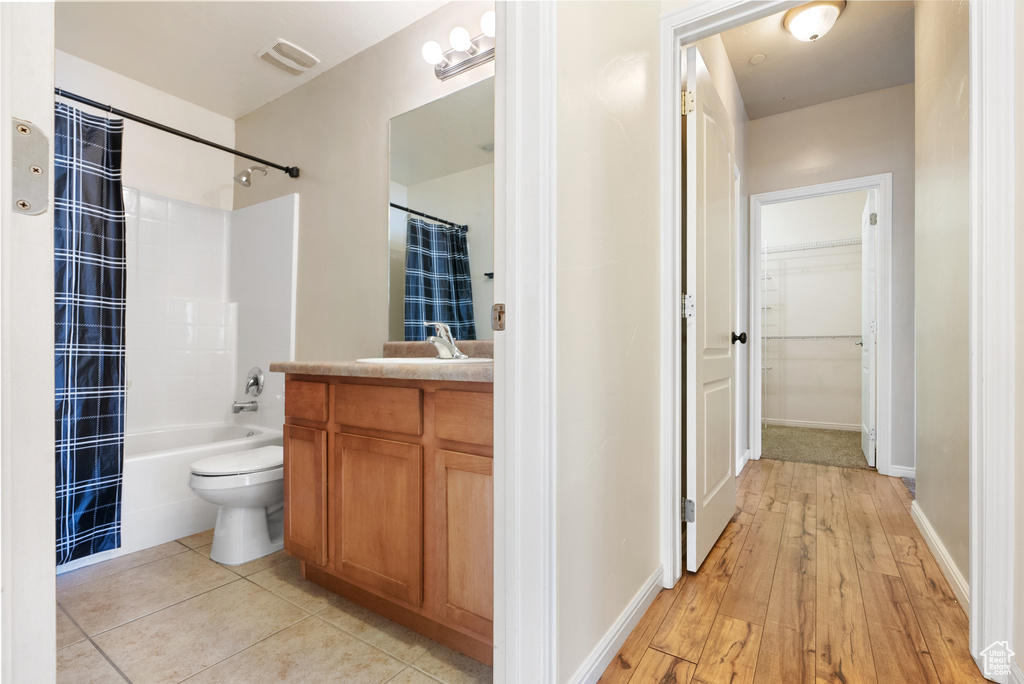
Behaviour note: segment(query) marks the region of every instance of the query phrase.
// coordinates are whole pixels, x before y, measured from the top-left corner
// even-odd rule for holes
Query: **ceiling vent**
[[[267,44],[257,52],[257,56],[276,67],[293,75],[300,75],[318,64],[320,60],[305,50],[281,38]]]

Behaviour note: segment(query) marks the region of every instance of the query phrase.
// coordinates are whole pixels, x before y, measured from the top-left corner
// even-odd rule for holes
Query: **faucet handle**
[[[439,337],[453,344],[454,346],[454,339],[449,325],[443,322],[424,322],[424,326],[434,326]]]

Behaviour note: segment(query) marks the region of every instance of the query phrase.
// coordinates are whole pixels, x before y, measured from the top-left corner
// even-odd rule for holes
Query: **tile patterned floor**
[[[57,684],[207,684],[303,682],[341,682],[360,684],[478,684],[492,682],[491,669],[300,578],[298,562],[281,552],[238,567],[221,566],[209,559],[212,530],[173,542],[66,573],[57,577]]]

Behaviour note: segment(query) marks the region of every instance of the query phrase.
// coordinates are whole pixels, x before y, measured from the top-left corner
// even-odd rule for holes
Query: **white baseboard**
[[[916,469],[912,467],[890,465],[888,475],[894,477],[905,477],[916,478]]]
[[[661,590],[664,570],[660,564],[612,627],[570,680],[571,684],[592,684],[596,683]]]
[[[1011,663],[1010,675],[1008,681],[1012,684],[1024,684],[1024,671],[1018,661],[1014,659]]]
[[[861,426],[857,424],[847,424],[822,422],[776,419],[766,419],[765,424],[774,426],[808,428],[846,431],[861,432]]]
[[[933,554],[940,568],[953,590],[965,613],[969,615],[969,587],[967,581],[963,575],[957,568],[946,548],[927,519],[916,500],[911,504],[911,515],[913,519]]]
[[[751,460],[751,450],[747,449],[741,456],[739,456],[737,461],[735,475],[739,476],[742,471],[747,463]]]

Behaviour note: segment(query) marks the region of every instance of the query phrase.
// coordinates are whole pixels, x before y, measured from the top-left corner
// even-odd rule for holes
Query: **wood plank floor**
[[[900,480],[869,471],[766,460],[750,462],[739,477],[736,514],[698,572],[685,575],[674,588],[662,590],[599,681],[603,684],[812,684],[825,682],[891,684],[985,682],[969,654],[967,619],[910,516],[911,497]]]

